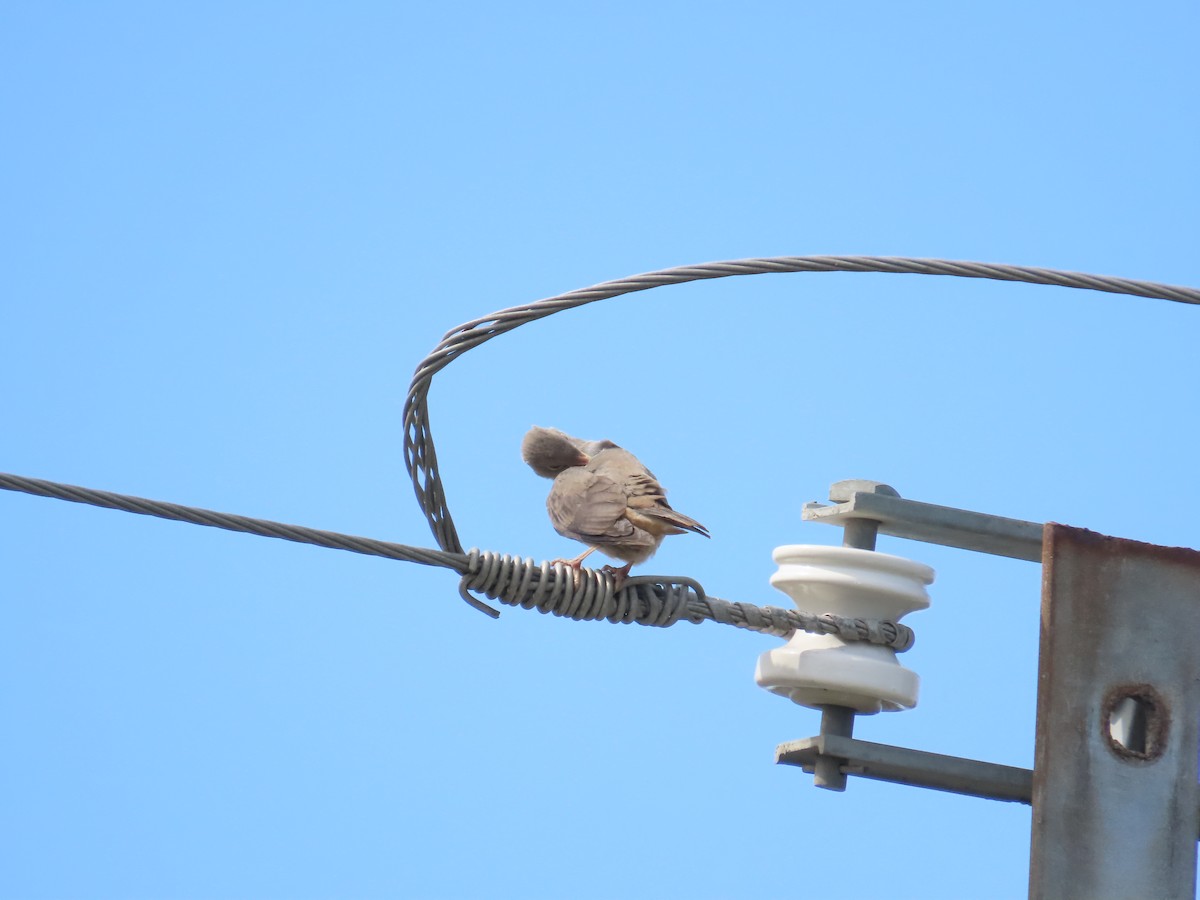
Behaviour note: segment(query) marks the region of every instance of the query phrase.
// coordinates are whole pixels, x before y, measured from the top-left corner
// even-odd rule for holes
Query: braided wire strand
[[[462,553],[463,549],[449,509],[438,467],[428,408],[428,394],[432,377],[457,357],[484,342],[520,326],[564,310],[634,292],[693,281],[745,275],[809,272],[852,272],[935,275],[1007,281],[1085,289],[1200,305],[1200,289],[1143,281],[1044,268],[925,258],[858,256],[795,256],[735,260],[671,268],[622,278],[500,311],[466,322],[448,331],[431,353],[417,365],[404,406],[404,459],[417,499],[437,543],[443,550]]]
[[[858,620],[842,620],[707,597],[698,582],[688,578],[635,577],[627,580],[620,591],[615,591],[612,577],[601,571],[582,569],[579,584],[568,566],[476,550],[460,553],[412,546],[55,482],[0,472],[0,489],[222,529],[450,569],[461,575],[460,592],[469,604],[494,616],[496,612],[467,592],[476,591],[505,604],[584,621],[602,619],[614,623],[668,626],[682,619],[698,624],[708,620],[787,638],[797,629],[837,634],[847,640],[865,640],[900,651],[912,646],[912,632],[902,625],[887,622],[875,630]]]
[[[0,488],[45,497],[238,532],[245,533],[427,565],[464,570],[465,556],[461,554],[388,542],[366,537],[350,535],[156,500],[6,473],[0,473]]]

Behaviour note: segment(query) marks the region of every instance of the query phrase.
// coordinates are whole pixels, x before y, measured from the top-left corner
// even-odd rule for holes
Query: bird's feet
[[[613,579],[613,594],[618,593],[622,588],[629,575],[633,563],[628,563],[624,566],[619,568],[609,565],[604,566],[601,571]]]
[[[560,558],[551,561],[549,565],[554,566],[561,564],[572,570],[574,585],[577,590],[581,585],[582,579],[582,575],[581,571],[583,560],[593,552],[595,548],[591,548],[577,557],[569,560]]]

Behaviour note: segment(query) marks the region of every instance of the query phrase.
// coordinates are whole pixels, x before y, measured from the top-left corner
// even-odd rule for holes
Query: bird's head
[[[586,465],[590,460],[588,454],[581,450],[576,441],[564,433],[555,429],[533,426],[525,436],[522,443],[522,458],[539,476],[553,479],[567,468]]]

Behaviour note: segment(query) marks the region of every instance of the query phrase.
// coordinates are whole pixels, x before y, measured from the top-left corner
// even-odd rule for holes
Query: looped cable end
[[[908,626],[901,623],[890,622],[885,623],[895,629],[895,637],[891,643],[892,648],[896,653],[904,652],[912,648],[915,643],[915,632]]]
[[[468,605],[496,620],[500,617],[500,612],[469,593],[469,588],[473,586],[472,582],[476,579],[480,572],[484,560],[483,555],[477,547],[468,551],[466,569],[463,573],[458,588],[460,596]]]
[[[467,576],[464,576],[464,580],[459,583],[459,593],[463,600],[470,606],[494,619],[500,618],[500,612],[470,594],[467,590],[464,583]]]

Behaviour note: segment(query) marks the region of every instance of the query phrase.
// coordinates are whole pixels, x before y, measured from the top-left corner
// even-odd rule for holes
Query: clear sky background
[[[754,256],[826,253],[929,256],[1054,267],[1200,286],[1196,4],[1037,3],[117,4],[7,3],[0,12],[1,470],[433,547],[402,466],[400,408],[414,367],[450,327],[501,308],[663,266]],[[7,898],[1016,898],[1027,890],[1029,808],[859,780],[839,795],[772,761],[775,744],[816,734],[819,716],[754,686],[755,658],[778,640],[711,624],[660,629],[573,622],[510,608],[495,622],[460,602],[453,573],[3,492],[0,496],[0,896]],[[800,507],[845,477],[885,480],[913,499],[1195,547],[1198,308],[1067,289],[912,276],[811,274],[732,279],[653,290],[557,315],[475,349],[434,379],[430,407],[451,509],[466,544],[543,559],[577,552],[548,525],[544,483],[519,461],[520,437],[534,422],[627,445],[714,536],[671,538],[643,573],[690,574],[718,597],[784,605],[768,581],[777,544],[839,542],[839,530],[800,522]],[[1032,765],[1040,572],[1038,565],[887,539],[879,547],[934,566],[933,608],[910,618],[919,642],[902,660],[923,677],[916,710],[859,719],[859,737],[1016,765]]]

